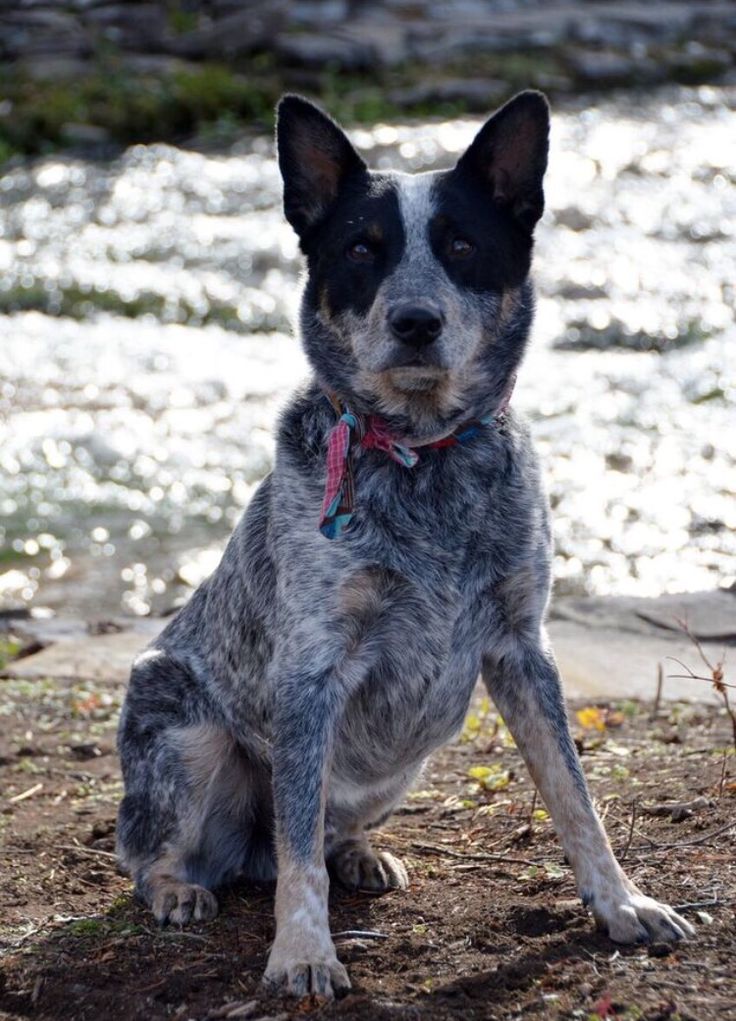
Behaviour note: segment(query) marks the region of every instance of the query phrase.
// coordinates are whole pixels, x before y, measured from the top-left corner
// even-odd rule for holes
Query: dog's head
[[[534,227],[544,209],[542,182],[547,162],[549,115],[546,99],[538,92],[523,92],[488,120],[452,170],[410,175],[370,171],[337,124],[306,99],[286,95],[278,107],[277,146],[284,187],[285,215],[298,234],[309,272],[301,312],[302,340],[320,382],[360,410],[379,413],[404,435],[425,437],[443,432],[465,417],[492,413],[521,357],[531,314],[530,267]]]

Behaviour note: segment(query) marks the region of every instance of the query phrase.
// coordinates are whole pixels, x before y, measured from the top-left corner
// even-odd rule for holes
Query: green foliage
[[[2,670],[8,662],[14,658],[20,650],[22,643],[10,636],[0,636],[0,670]]]
[[[63,931],[64,935],[79,938],[105,938],[112,935],[123,936],[129,936],[136,935],[144,930],[140,927],[121,918],[98,918],[92,917],[75,919],[66,926]]]
[[[179,140],[224,116],[233,118],[240,128],[264,125],[271,118],[273,105],[280,91],[278,83],[265,72],[253,80],[217,64],[205,64],[193,71],[140,75],[131,73],[122,65],[112,60],[103,62],[87,75],[60,83],[27,78],[17,72],[0,74],[0,92],[5,98],[0,118],[0,161],[16,153],[37,154],[63,146],[68,125],[82,124],[104,129],[112,143],[120,145],[158,140]]]
[[[192,68],[146,73],[131,72],[123,57],[109,45],[99,50],[88,74],[61,81],[34,79],[13,68],[0,71],[0,165],[14,154],[39,154],[67,145],[69,125],[87,125],[104,130],[113,146],[164,140],[175,142],[194,136],[227,141],[250,129],[271,129],[274,105],[284,90],[304,88],[291,67],[279,65],[272,53],[255,54],[235,66],[206,62]],[[451,118],[468,111],[465,101],[438,102],[430,99],[407,103],[401,99],[400,92],[428,82],[428,68],[421,64],[407,64],[395,69],[378,68],[365,72],[347,72],[333,64],[320,69],[308,91],[342,121],[368,123],[413,115]],[[519,87],[536,83],[560,73],[559,57],[516,54],[499,54],[480,56],[472,75],[507,82],[509,95]],[[168,16],[173,32],[184,33],[195,27],[197,15],[175,2],[169,6]],[[458,62],[441,70],[448,77],[467,76],[467,67]]]
[[[161,294],[144,291],[133,297],[123,297],[115,289],[95,288],[83,288],[75,284],[51,290],[39,281],[26,286],[18,285],[0,293],[0,315],[24,311],[37,311],[85,321],[96,313],[107,313],[134,319],[150,315],[160,321],[206,325],[214,323],[234,331],[244,331],[250,327],[242,320],[237,305],[209,297],[204,308],[196,308],[184,299],[172,300]],[[11,550],[13,560],[20,559]]]

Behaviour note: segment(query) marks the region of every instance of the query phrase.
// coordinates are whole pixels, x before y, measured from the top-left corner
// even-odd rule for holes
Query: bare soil
[[[332,1005],[310,998],[297,1003],[269,997],[258,986],[273,933],[271,886],[242,884],[223,893],[219,918],[185,930],[156,928],[147,910],[133,900],[129,880],[118,873],[113,852],[116,805],[121,789],[113,738],[121,691],[71,683],[0,681],[0,1018],[64,1021],[203,1019],[219,1017],[353,1019],[584,1019],[610,1018],[701,1021],[736,1018],[736,855],[736,764],[728,719],[714,706],[666,705],[651,719],[650,707],[635,703],[570,708],[587,775],[617,852],[634,879],[647,891],[677,906],[698,927],[695,939],[678,946],[618,947],[596,930],[581,904],[549,822],[510,738],[493,710],[479,696],[461,739],[434,758],[418,789],[374,841],[404,858],[411,872],[411,890],[378,897],[332,890],[331,921],[338,949],[354,983],[351,995]],[[661,807],[675,802],[694,803],[679,811]]]

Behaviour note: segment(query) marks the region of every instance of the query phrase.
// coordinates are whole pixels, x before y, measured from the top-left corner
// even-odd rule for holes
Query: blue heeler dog
[[[338,126],[307,100],[287,95],[280,104],[277,137],[286,217],[297,233],[309,268],[301,309],[302,339],[314,372],[310,383],[292,398],[280,421],[274,471],[260,486],[216,570],[135,664],[118,734],[126,791],[119,813],[118,853],[159,923],[211,919],[218,910],[213,890],[239,876],[276,880],[276,933],[265,973],[266,983],[292,994],[339,994],[350,986],[331,939],[327,911],[328,872],[348,887],[377,891],[407,887],[407,872],[395,857],[372,848],[365,832],[386,820],[416,778],[427,756],[459,730],[479,673],[515,739],[555,823],[584,902],[614,941],[672,940],[693,932],[687,920],[639,891],[618,865],[590,798],[568,727],[560,680],[543,626],[550,585],[551,544],[548,507],[527,428],[507,403],[530,329],[534,302],[529,277],[534,227],[542,213],[549,126],[548,106],[542,94],[524,91],[489,119],[453,170],[412,175],[370,172]]]

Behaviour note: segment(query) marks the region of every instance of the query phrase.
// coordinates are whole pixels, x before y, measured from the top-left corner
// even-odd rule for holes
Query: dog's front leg
[[[337,958],[328,923],[328,877],[324,856],[324,820],[326,783],[330,765],[333,734],[340,703],[331,671],[293,670],[288,681],[280,683],[273,719],[273,786],[278,864],[278,874],[275,903],[276,933],[263,980],[270,988],[298,996],[314,993],[330,998],[351,988],[347,973]]]
[[[641,942],[651,939],[669,941],[693,934],[692,926],[670,907],[644,895],[626,875],[616,860],[600,820],[591,800],[570,732],[558,673],[552,656],[536,643],[518,638],[507,641],[503,654],[483,658],[483,676],[489,691],[511,732],[551,815],[563,847],[573,869],[582,900],[614,941],[624,943]]]

